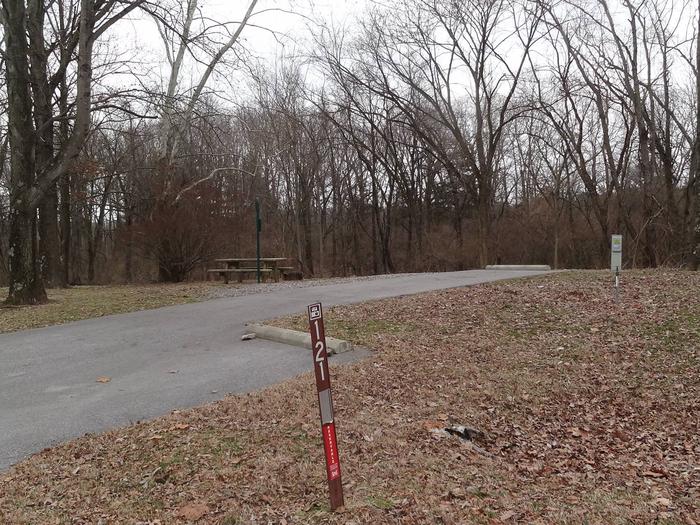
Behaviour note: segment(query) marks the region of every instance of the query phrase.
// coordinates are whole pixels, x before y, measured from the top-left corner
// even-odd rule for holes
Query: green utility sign
[[[622,235],[613,235],[611,242],[611,271],[615,273],[621,271],[622,267]]]

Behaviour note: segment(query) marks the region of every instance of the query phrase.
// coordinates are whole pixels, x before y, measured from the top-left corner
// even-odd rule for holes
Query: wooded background
[[[698,3],[666,0],[398,0],[368,5],[363,18],[342,28],[307,20],[308,38],[292,52],[280,51],[275,61],[256,59],[245,36],[265,7],[254,0],[242,6],[243,20],[210,20],[196,0],[158,2],[105,0],[2,0],[3,72],[0,99],[6,118],[0,120],[0,283],[10,284],[10,302],[42,302],[44,286],[203,278],[206,265],[215,257],[255,255],[255,198],[260,199],[263,216],[263,256],[289,256],[307,276],[348,275],[475,268],[492,263],[546,263],[556,267],[594,268],[608,266],[610,234],[623,233],[626,267],[669,265],[697,268],[700,240],[698,163],[699,153]],[[138,54],[124,58],[108,48],[126,15],[148,17],[160,34],[165,55],[163,78],[139,76]],[[226,86],[222,80],[236,72],[237,81]]]

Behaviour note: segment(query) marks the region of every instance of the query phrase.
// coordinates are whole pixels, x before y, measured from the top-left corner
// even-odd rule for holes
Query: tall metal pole
[[[257,284],[261,283],[261,264],[260,241],[260,235],[262,226],[260,212],[260,202],[257,196],[255,200],[256,220],[256,257],[257,267],[256,265],[257,273]]]

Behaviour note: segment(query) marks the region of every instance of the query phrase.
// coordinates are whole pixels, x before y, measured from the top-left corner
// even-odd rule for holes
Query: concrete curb
[[[516,271],[520,270],[527,271],[550,271],[551,267],[548,265],[488,265],[484,268],[487,270],[505,270]]]
[[[247,324],[249,331],[255,333],[256,338],[264,339],[300,347],[311,349],[312,347],[310,334],[292,330],[265,325],[253,324]],[[342,353],[353,350],[353,346],[350,342],[326,336],[327,350],[330,355]]]

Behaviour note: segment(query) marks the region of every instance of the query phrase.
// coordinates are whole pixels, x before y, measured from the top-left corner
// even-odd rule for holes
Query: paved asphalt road
[[[305,350],[260,340],[240,342],[246,323],[305,311],[306,305],[321,300],[326,306],[351,303],[537,274],[531,271],[477,271],[400,275],[377,279],[282,290],[274,292],[215,300],[81,321],[59,326],[0,335],[0,471],[48,446],[91,432],[97,432],[165,414],[174,409],[194,406],[222,398],[225,394],[257,390],[309,370],[312,361]],[[336,364],[364,357],[364,353],[358,350],[332,358]],[[95,381],[100,376],[109,376],[112,382],[103,384]]]

